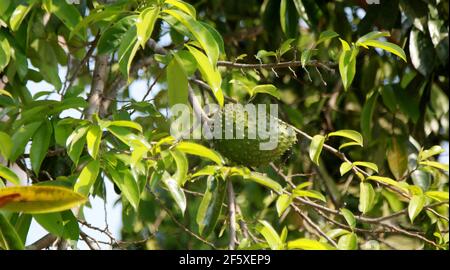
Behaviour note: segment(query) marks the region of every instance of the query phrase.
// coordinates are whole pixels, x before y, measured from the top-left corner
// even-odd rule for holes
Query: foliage
[[[90,222],[84,219],[83,211],[95,196],[106,200],[106,183],[111,182],[122,206],[122,241],[111,238],[111,247],[133,249],[204,249],[208,248],[269,249],[448,249],[448,160],[441,145],[448,140],[449,91],[448,86],[448,0],[387,0],[378,5],[369,5],[363,1],[263,0],[229,1],[132,0],[103,1],[97,0],[70,4],[64,0],[1,0],[0,8],[0,249],[23,249],[32,218],[51,234],[75,248],[80,237],[92,248],[97,248],[81,229]],[[198,139],[180,140],[170,136],[171,118],[168,109],[175,104],[189,104],[197,114],[199,105],[237,103],[278,104],[280,118],[294,127],[299,141],[280,161],[257,167],[236,166],[221,156],[210,142]],[[136,82],[147,82],[148,89],[136,89]],[[35,82],[46,87],[37,92]],[[110,237],[108,229],[96,228]]]

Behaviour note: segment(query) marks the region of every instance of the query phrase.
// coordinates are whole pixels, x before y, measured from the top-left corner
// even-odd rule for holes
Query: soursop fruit
[[[214,148],[224,156],[234,163],[241,165],[256,167],[269,164],[269,163],[277,160],[297,142],[296,134],[290,125],[266,112],[264,125],[264,121],[259,122],[258,119],[264,119],[259,117],[258,113],[254,114],[244,110],[242,106],[233,104],[226,104],[228,105],[213,116],[214,122],[212,126],[213,140]],[[217,138],[220,133],[222,138]]]

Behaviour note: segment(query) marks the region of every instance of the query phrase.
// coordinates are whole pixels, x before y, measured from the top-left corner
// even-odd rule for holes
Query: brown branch
[[[89,104],[85,112],[86,118],[91,119],[94,114],[99,112],[104,92],[108,74],[109,70],[108,69],[108,55],[97,55],[96,58],[95,66],[93,75],[90,95],[88,101]]]
[[[26,247],[27,250],[40,250],[51,247],[55,242],[57,239],[57,237],[51,234],[48,234],[38,240],[32,244]]]

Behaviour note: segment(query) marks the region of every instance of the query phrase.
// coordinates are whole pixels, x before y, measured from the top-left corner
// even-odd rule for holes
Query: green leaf
[[[159,7],[152,6],[143,10],[140,14],[136,22],[137,36],[137,40],[143,49],[144,48],[146,43],[151,36],[156,21],[158,17],[158,15],[160,11]]]
[[[449,171],[449,164],[445,164],[433,161],[422,161],[418,163],[423,166],[428,166],[432,167],[446,171]]]
[[[398,56],[406,62],[407,62],[406,54],[405,53],[403,49],[397,45],[389,42],[376,40],[368,40],[363,43],[362,44],[366,46],[370,46],[382,49],[394,54]]]
[[[18,177],[12,170],[0,163],[0,177],[16,185],[20,185],[20,181]]]
[[[448,201],[449,199],[449,192],[439,191],[429,191],[425,192],[425,195],[432,199],[440,202],[443,201]]]
[[[104,54],[109,53],[117,49],[120,45],[125,35],[135,22],[138,16],[134,15],[131,15],[123,18],[105,30],[101,35],[97,46],[98,54]]]
[[[199,42],[201,46],[205,51],[211,65],[215,67],[217,63],[219,56],[219,46],[216,41],[214,37],[207,28],[197,21],[191,17],[184,13],[177,10],[165,10],[164,12],[170,15],[176,19],[184,25],[190,32],[194,36],[195,40]]]
[[[387,177],[375,176],[370,176],[366,179],[369,180],[373,180],[382,183],[390,185],[396,187],[401,190],[405,192],[407,192],[407,189],[402,185],[398,182],[392,179]]]
[[[325,140],[325,136],[319,135],[315,135],[312,139],[310,144],[309,151],[309,155],[312,161],[317,165],[319,165],[319,159]]]
[[[300,238],[292,241],[287,242],[287,248],[290,249],[315,250],[333,250],[334,248],[328,244],[313,240],[304,238]]]
[[[412,223],[417,216],[422,210],[425,204],[426,200],[425,196],[421,195],[416,195],[411,198],[411,199],[408,206],[408,215]]]
[[[281,45],[279,49],[278,49],[280,57],[281,56],[285,54],[285,53],[292,49],[291,43],[296,40],[292,38],[289,39],[285,40]]]
[[[264,237],[266,241],[269,245],[272,250],[278,250],[282,249],[283,245],[283,242],[282,242],[280,237],[273,227],[272,228],[271,224],[264,220],[259,220],[259,221],[263,226],[258,227],[258,232]]]
[[[89,126],[79,126],[79,127],[75,129],[67,139],[66,144],[67,151],[70,158],[77,166],[79,158],[83,150],[86,140],[86,136],[85,136],[88,130]]]
[[[285,194],[280,194],[276,202],[276,208],[279,218],[289,206],[292,201],[291,197],[289,195]]]
[[[340,35],[331,30],[327,30],[320,33],[319,38],[316,43],[316,46],[325,41],[339,36]]]
[[[378,91],[373,91],[367,95],[365,104],[364,105],[362,110],[360,123],[361,129],[365,139],[368,141],[372,141],[372,135],[373,115],[375,108],[377,104],[378,96],[379,96]]]
[[[373,207],[374,206],[375,192],[371,184],[367,182],[361,182],[360,185],[360,194],[359,205],[358,207],[360,211],[364,214],[368,213]]]
[[[123,37],[120,45],[118,50],[119,64],[119,68],[121,72],[124,76],[129,76],[130,67],[134,57],[139,48],[140,43],[137,40],[137,31],[135,25],[127,31]]]
[[[199,233],[205,237],[208,237],[215,227],[219,218],[221,211],[223,202],[225,195],[225,187],[227,183],[219,179],[214,176],[209,176],[207,180],[206,189],[204,195],[200,204],[197,212],[196,221],[199,227]]]
[[[9,64],[11,57],[11,48],[7,38],[0,31],[0,72]],[[8,96],[12,98],[11,94],[8,92],[2,89],[0,89],[0,94]]]
[[[102,136],[102,132],[99,126],[97,125],[92,125],[88,130],[86,135],[87,149],[89,154],[93,159],[97,159],[98,151],[99,153],[99,148],[101,141]]]
[[[341,176],[342,176],[348,172],[353,168],[353,164],[348,162],[343,162],[340,167],[340,172]]]
[[[86,28],[93,24],[97,23],[101,21],[112,21],[117,18],[120,14],[122,10],[112,9],[96,9],[99,11],[90,13],[89,15],[85,17],[72,29],[69,36],[69,40],[70,40],[76,35],[84,39],[84,35],[80,35],[80,31],[86,31]],[[102,32],[102,36],[101,36],[99,41],[101,40],[106,31]],[[51,12],[51,7],[47,8],[47,12]],[[47,0],[46,1],[50,2],[53,0]]]
[[[24,245],[22,241],[14,228],[10,223],[4,216],[1,212],[0,215],[0,247],[3,247],[2,246],[7,250],[22,250],[24,249]]]
[[[78,240],[80,231],[77,219],[76,218],[71,211],[63,211],[65,212],[56,213],[38,214],[34,214],[33,217],[36,221],[40,225],[46,230],[52,234],[65,239]]]
[[[358,53],[359,52],[357,48],[353,48],[349,50],[344,50],[341,54],[339,60],[339,69],[341,77],[344,87],[345,90],[348,90],[353,80],[356,73],[356,57]]]
[[[215,162],[219,165],[223,164],[222,158],[218,153],[202,145],[190,142],[179,142],[175,147],[175,149],[177,149],[185,153],[199,156],[210,159],[211,160]]]
[[[346,234],[340,237],[338,243],[338,248],[341,250],[358,250],[357,237],[355,233],[349,233],[351,234]]]
[[[14,212],[33,213],[45,213],[56,212],[70,209],[85,202],[86,198],[75,192],[67,188],[55,186],[45,186],[21,186],[1,188],[0,191],[0,209]]]
[[[396,212],[400,211],[404,209],[403,203],[399,198],[397,194],[389,191],[385,189],[384,189],[381,191],[383,196],[385,197],[388,202],[391,209],[395,212]]]
[[[373,31],[359,38],[356,43],[357,46],[365,46],[364,42],[371,40],[375,40],[381,37],[389,37],[391,33],[387,32]]]
[[[386,152],[388,164],[390,170],[396,179],[401,179],[408,169],[408,155],[406,142],[406,138],[393,137],[390,144]]]
[[[32,168],[36,175],[38,175],[42,163],[47,154],[48,149],[50,144],[51,136],[53,132],[52,126],[49,120],[45,120],[41,125],[34,135],[32,141],[32,145],[30,151],[30,160]]]
[[[27,6],[23,5],[19,4],[21,5],[17,5],[10,17],[10,26],[11,30],[15,32],[16,31],[18,30],[22,22],[29,12],[32,9],[33,5],[29,5]]]
[[[81,22],[82,18],[77,8],[73,5],[68,4],[65,0],[52,0],[51,10],[51,14],[52,13],[58,17],[66,26],[69,30],[72,30]],[[79,34],[79,36],[83,38],[84,40],[84,36]]]
[[[119,171],[116,168],[108,166],[107,169],[108,174],[112,177],[109,179],[111,179],[123,193],[123,194],[128,201],[132,205],[135,210],[137,210],[139,205],[140,197],[139,187],[138,187],[137,183],[128,169],[123,170]]]
[[[357,162],[353,162],[353,165],[356,166],[361,166],[366,167],[378,173],[378,166],[375,164],[370,162],[366,162],[358,161]]]
[[[178,184],[178,182],[169,175],[166,172],[162,180],[168,189],[172,197],[181,211],[183,215],[186,209],[186,198],[184,192]]]
[[[249,174],[245,174],[244,177],[245,180],[250,180],[267,187],[279,193],[282,191],[282,187],[279,183],[264,175],[260,173],[254,172],[250,172]]]
[[[224,98],[221,86],[222,79],[219,71],[216,66],[212,65],[206,56],[202,52],[195,48],[191,46],[187,46],[188,49],[197,61],[199,70],[203,77],[211,88],[218,103],[222,107],[224,103]]]
[[[74,191],[75,191],[85,196],[89,196],[90,190],[94,183],[97,178],[99,171],[99,161],[95,160],[92,160],[84,167],[79,176],[74,186]]]
[[[9,160],[14,162],[21,154],[23,154],[25,147],[30,139],[35,133],[41,124],[41,122],[33,122],[31,123],[21,127],[13,134],[12,139],[12,147],[11,154]]]
[[[309,62],[312,56],[313,56],[315,51],[311,49],[305,49],[301,54],[301,64],[302,68],[306,68],[307,63]]]
[[[0,95],[5,95],[13,99],[13,96],[8,91],[1,89],[0,90]],[[7,53],[6,50],[3,50],[2,54],[3,53]],[[7,65],[6,61],[3,67]],[[2,66],[0,63],[0,67]],[[2,42],[1,40],[0,42]],[[2,46],[1,44],[0,46]]]
[[[421,161],[425,160],[433,156],[438,155],[445,152],[445,150],[440,146],[438,145],[436,145],[432,147],[431,148],[426,150],[422,150],[419,152],[418,159]]]
[[[295,37],[298,35],[299,29],[298,22],[299,20],[298,13],[295,9],[295,7],[293,1],[289,0],[281,0],[280,7],[280,22],[283,33],[288,37]]]
[[[184,186],[185,183],[187,179],[188,167],[188,159],[187,159],[185,154],[179,150],[175,149],[170,151],[170,152],[174,159],[177,167],[177,170],[174,176],[180,186]]]
[[[116,121],[112,121],[108,123],[105,127],[115,126],[120,127],[126,127],[131,128],[137,130],[141,132],[143,132],[143,129],[141,125],[135,122],[131,121],[122,120],[118,120]]]
[[[339,150],[340,150],[347,147],[354,146],[358,146],[362,147],[361,146],[359,143],[355,142],[346,142],[348,143],[344,143],[339,146]]]
[[[314,190],[297,190],[297,189],[293,191],[293,195],[296,197],[300,196],[301,197],[307,197],[322,200],[320,201],[326,202],[326,200],[325,196],[318,191]]]
[[[266,84],[264,85],[258,85],[254,87],[253,87],[251,96],[254,96],[259,93],[265,93],[273,96],[278,99],[282,98],[281,97],[280,94],[275,86],[271,84]]]
[[[163,3],[171,5],[181,10],[195,19],[196,17],[196,12],[195,8],[191,5],[183,1],[177,0],[165,0],[165,2]]]
[[[171,107],[178,104],[188,104],[188,78],[186,72],[183,67],[182,63],[178,56],[175,54],[172,60],[167,67],[167,71],[166,72],[167,76],[168,94],[169,106]]]
[[[341,208],[340,210],[347,223],[351,228],[352,230],[354,229],[356,225],[356,221],[355,217],[351,211],[345,208]]]
[[[206,176],[215,174],[216,172],[220,170],[221,167],[219,166],[214,166],[208,165],[194,173],[191,177],[192,179],[195,178],[202,176]]]
[[[353,130],[340,130],[338,131],[329,133],[328,136],[329,137],[337,136],[347,138],[357,143],[361,146],[363,146],[363,139],[362,135],[358,132]]]

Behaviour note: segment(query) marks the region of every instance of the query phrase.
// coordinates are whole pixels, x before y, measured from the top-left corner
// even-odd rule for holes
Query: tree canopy
[[[81,240],[91,249],[98,249],[98,241],[82,230],[89,228],[98,230],[110,239],[107,247],[124,249],[448,249],[448,185],[449,69],[448,1],[436,0],[325,1],[301,0],[188,0],[1,0],[0,5],[0,249],[76,248]],[[174,117],[170,110],[177,104],[187,105],[193,122],[204,124],[210,120],[205,105],[250,104],[277,104],[279,119],[295,132],[296,141],[290,149],[271,162],[238,164],[213,142],[201,137],[181,138],[173,135]],[[116,203],[122,206],[122,229],[120,239],[116,239],[107,228],[94,228],[83,214],[93,198],[106,199],[107,192],[115,192],[121,197]],[[49,233],[31,246],[26,243],[32,219]],[[231,155],[262,159],[265,154],[234,144]],[[192,136],[202,125],[187,130]],[[105,189],[108,182],[114,184],[114,190]]]

